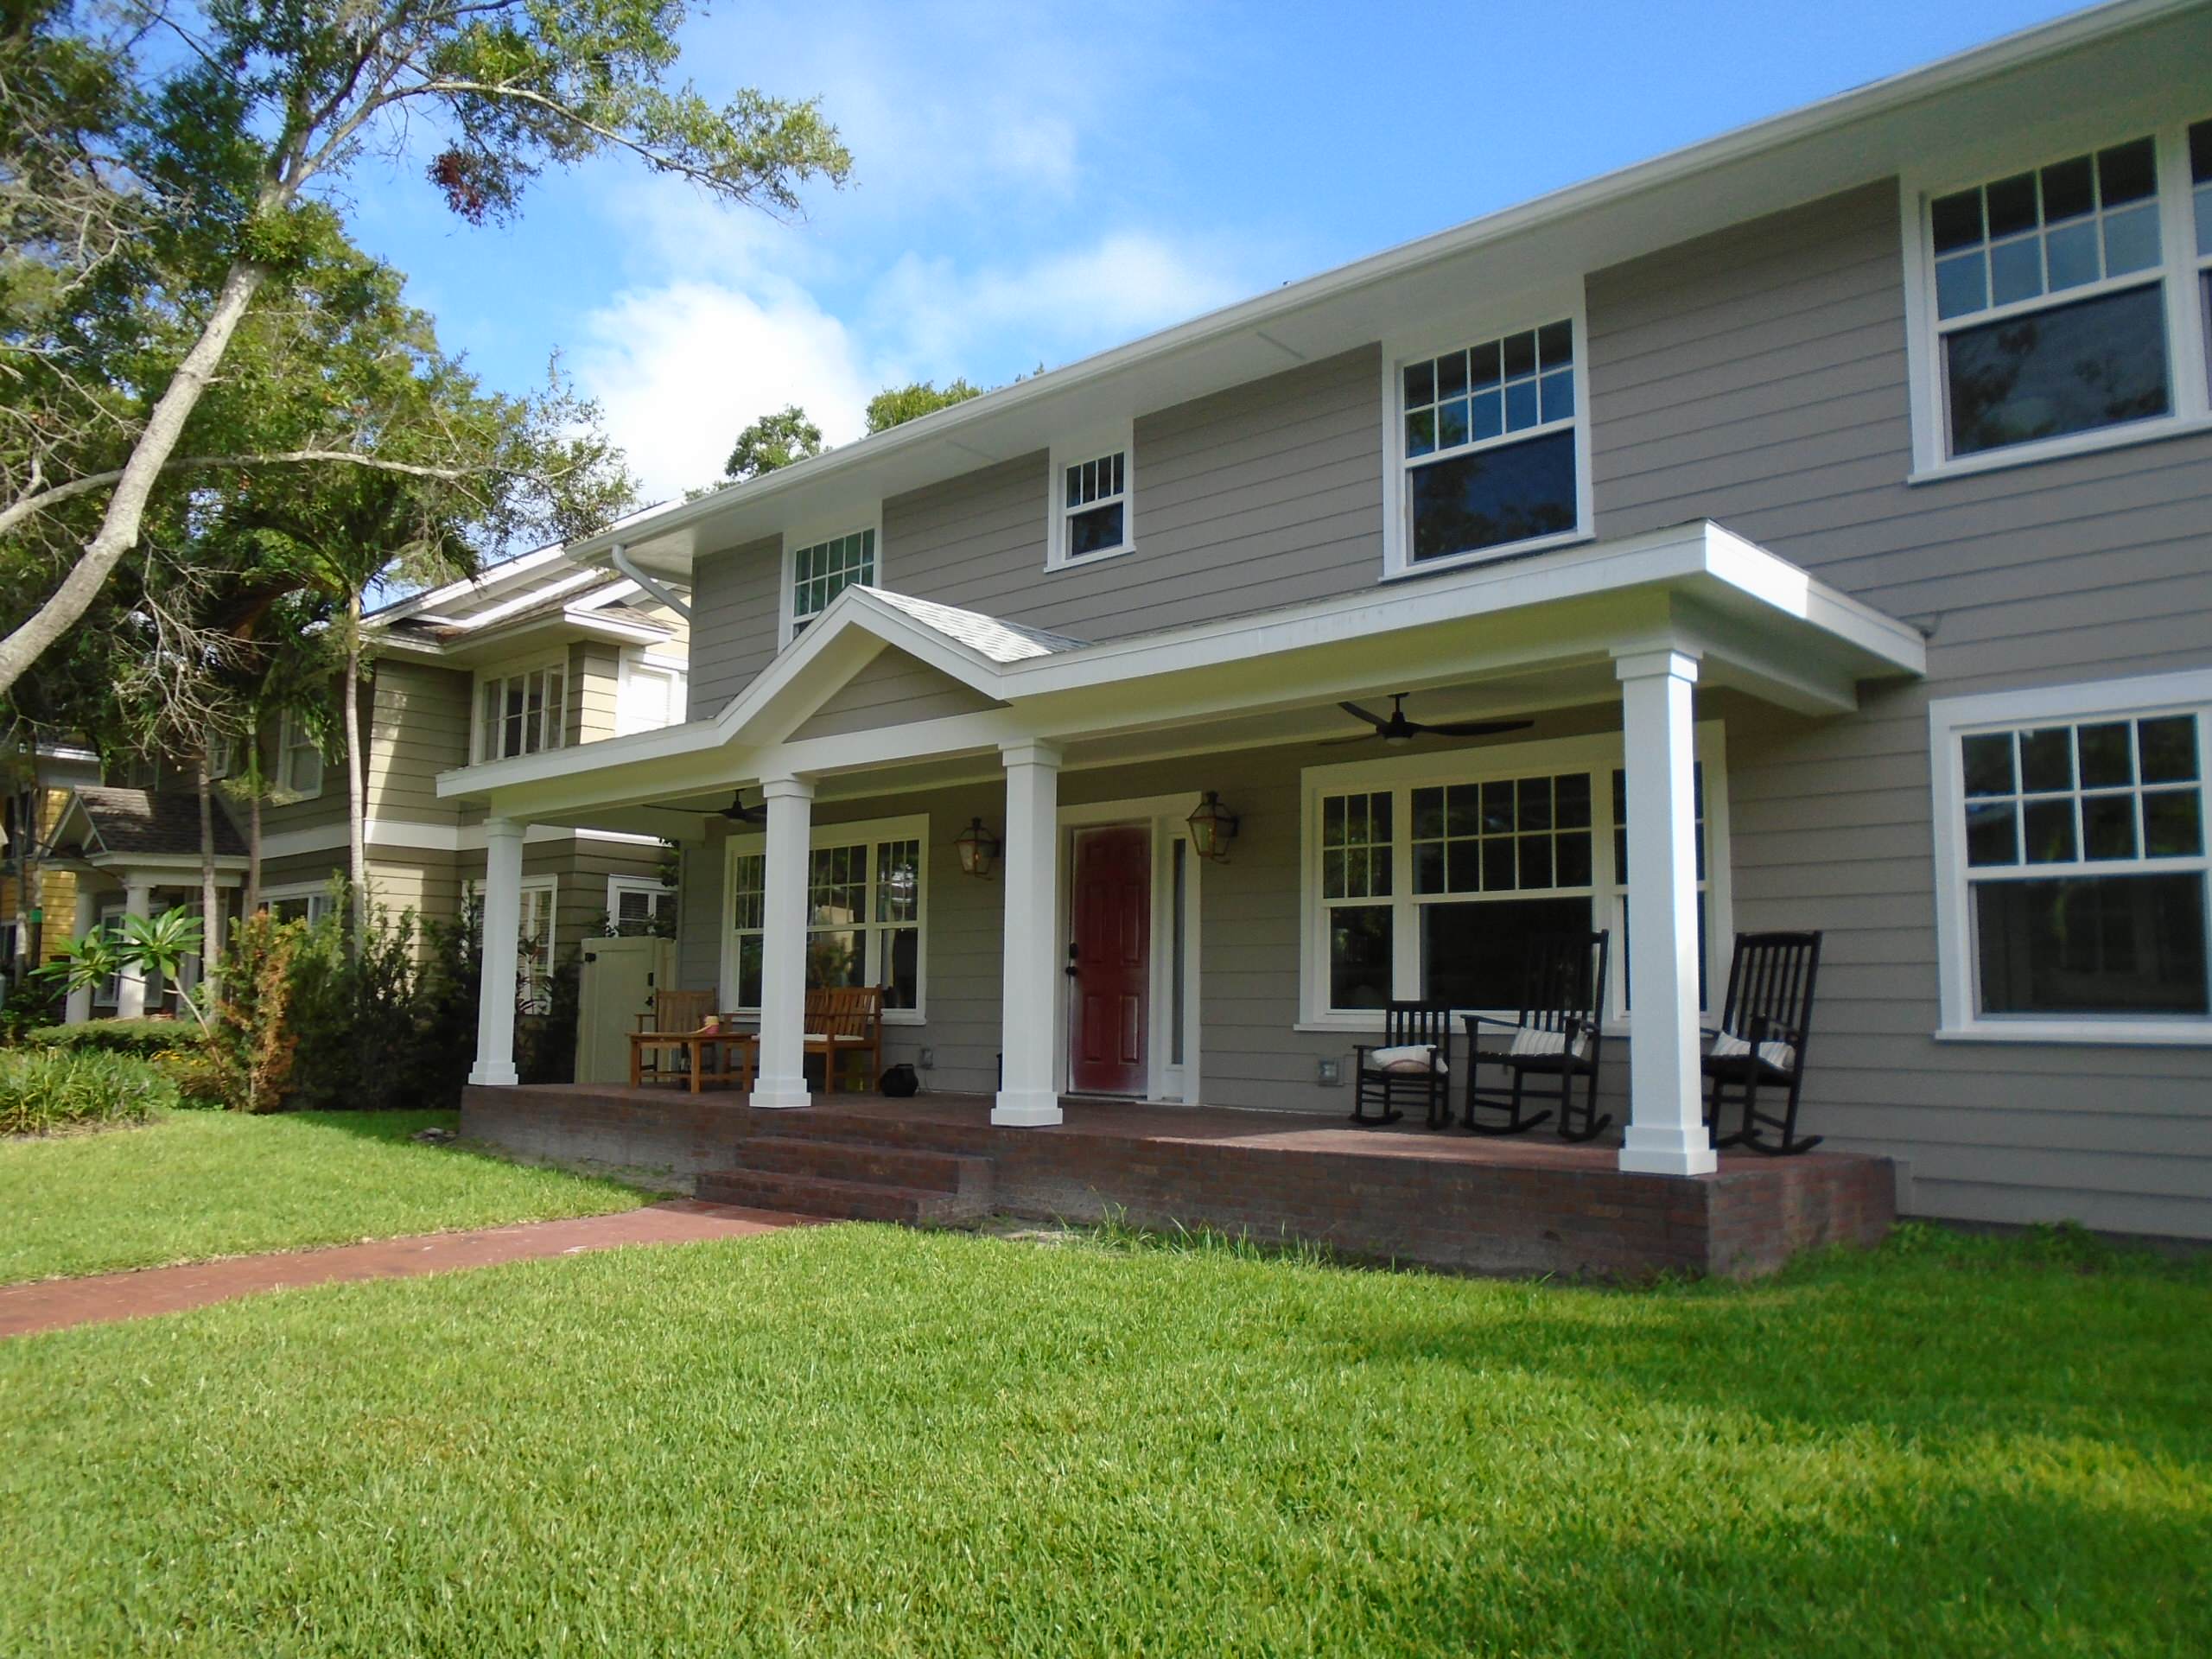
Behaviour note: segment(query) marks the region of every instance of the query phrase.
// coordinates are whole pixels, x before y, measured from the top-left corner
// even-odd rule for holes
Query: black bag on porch
[[[886,1096],[896,1098],[908,1098],[918,1095],[919,1085],[918,1074],[911,1063],[899,1063],[889,1067],[883,1072],[879,1084],[880,1092]]]

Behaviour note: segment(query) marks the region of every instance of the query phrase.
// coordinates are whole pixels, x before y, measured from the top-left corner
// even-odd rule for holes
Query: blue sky
[[[652,497],[715,477],[737,429],[759,412],[800,402],[837,442],[858,435],[864,401],[884,384],[963,375],[986,386],[1073,359],[1258,291],[2076,9],[2038,0],[1870,0],[1657,6],[1600,0],[1443,5],[1053,3],[813,0],[720,8],[689,26],[682,71],[713,97],[747,84],[783,95],[819,94],[855,155],[853,185],[815,193],[804,224],[722,208],[613,160],[542,181],[514,226],[477,231],[450,219],[415,164],[367,163],[347,184],[349,213],[364,244],[410,274],[410,293],[490,385],[524,389],[557,349],[584,390],[596,396]]]

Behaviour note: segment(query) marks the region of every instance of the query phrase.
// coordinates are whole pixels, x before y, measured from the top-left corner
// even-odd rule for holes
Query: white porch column
[[[1630,1039],[1630,1116],[1618,1165],[1624,1171],[1686,1175],[1714,1171],[1718,1161],[1702,1119],[1699,1041],[1693,689],[1698,675],[1697,658],[1673,649],[1622,654],[1615,663],[1623,693],[1627,807],[1629,964],[1633,997]]]
[[[78,876],[71,939],[82,939],[99,925],[98,897],[91,887],[88,876],[81,871]],[[85,986],[69,990],[67,995],[64,1017],[65,1023],[79,1024],[92,1018],[92,987]]]
[[[766,808],[762,959],[759,1066],[749,1103],[758,1108],[801,1108],[810,1104],[804,1053],[807,916],[813,783],[810,779],[764,778],[761,785]]]
[[[1033,741],[1002,746],[1007,779],[1007,804],[1004,840],[1002,1073],[991,1117],[995,1124],[1040,1127],[1063,1121],[1056,1067],[1056,1011],[1065,987],[1064,964],[1055,959],[1058,835],[1057,786],[1061,753],[1051,745]]]
[[[485,821],[486,865],[482,895],[478,1052],[467,1081],[472,1084],[514,1085],[519,1081],[513,1058],[522,864],[525,825],[515,820],[491,817]]]
[[[124,966],[120,972],[117,1014],[120,1019],[142,1017],[146,1013],[147,988],[143,966],[132,963]],[[125,878],[125,914],[146,920],[151,920],[152,886],[145,877],[134,875]]]

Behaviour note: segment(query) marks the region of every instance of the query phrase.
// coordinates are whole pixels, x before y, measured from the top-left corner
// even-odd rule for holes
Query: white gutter
[[[647,594],[680,616],[688,623],[691,620],[692,613],[688,604],[679,600],[663,584],[637,566],[627,556],[626,544],[617,542],[609,548],[609,562],[615,569],[636,583]]]

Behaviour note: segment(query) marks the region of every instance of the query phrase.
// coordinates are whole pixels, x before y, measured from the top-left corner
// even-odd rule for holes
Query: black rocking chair
[[[1796,1132],[1822,935],[1815,931],[1738,935],[1720,1025],[1700,1065],[1710,1085],[1706,1116],[1717,1147],[1741,1146],[1770,1155],[1802,1154],[1820,1143],[1822,1136],[1798,1137]],[[1760,1109],[1761,1090],[1784,1096],[1781,1116]],[[1733,1134],[1721,1134],[1724,1110],[1740,1107],[1740,1126]]]
[[[1526,952],[1521,1014],[1512,1020],[1474,1013],[1464,1016],[1470,1046],[1463,1126],[1478,1134],[1498,1135],[1526,1132],[1558,1116],[1560,1138],[1577,1141],[1591,1140],[1613,1121],[1596,1111],[1602,1044],[1600,1036],[1609,950],[1607,931],[1540,936],[1530,940]],[[1554,1102],[1542,1111],[1525,1116],[1523,1103],[1530,1075],[1554,1079],[1554,1086],[1537,1096]],[[1510,1076],[1510,1090],[1478,1087],[1479,1069],[1485,1065],[1503,1067]],[[1511,1033],[1507,1047],[1484,1052],[1478,1040],[1485,1025]],[[1505,1113],[1503,1122],[1478,1118],[1478,1110]]]
[[[1428,1128],[1447,1127],[1451,1120],[1448,1069],[1451,1039],[1451,1010],[1444,1005],[1413,1002],[1393,1002],[1387,1004],[1384,1039],[1380,1046],[1360,1046],[1355,1048],[1356,1089],[1353,1122],[1374,1127],[1399,1122],[1404,1115],[1395,1104],[1401,1096],[1419,1101],[1426,1107]],[[1400,1071],[1370,1065],[1370,1057],[1379,1047],[1427,1046],[1442,1065]],[[1371,1102],[1378,1109],[1373,1116],[1367,1112]]]

